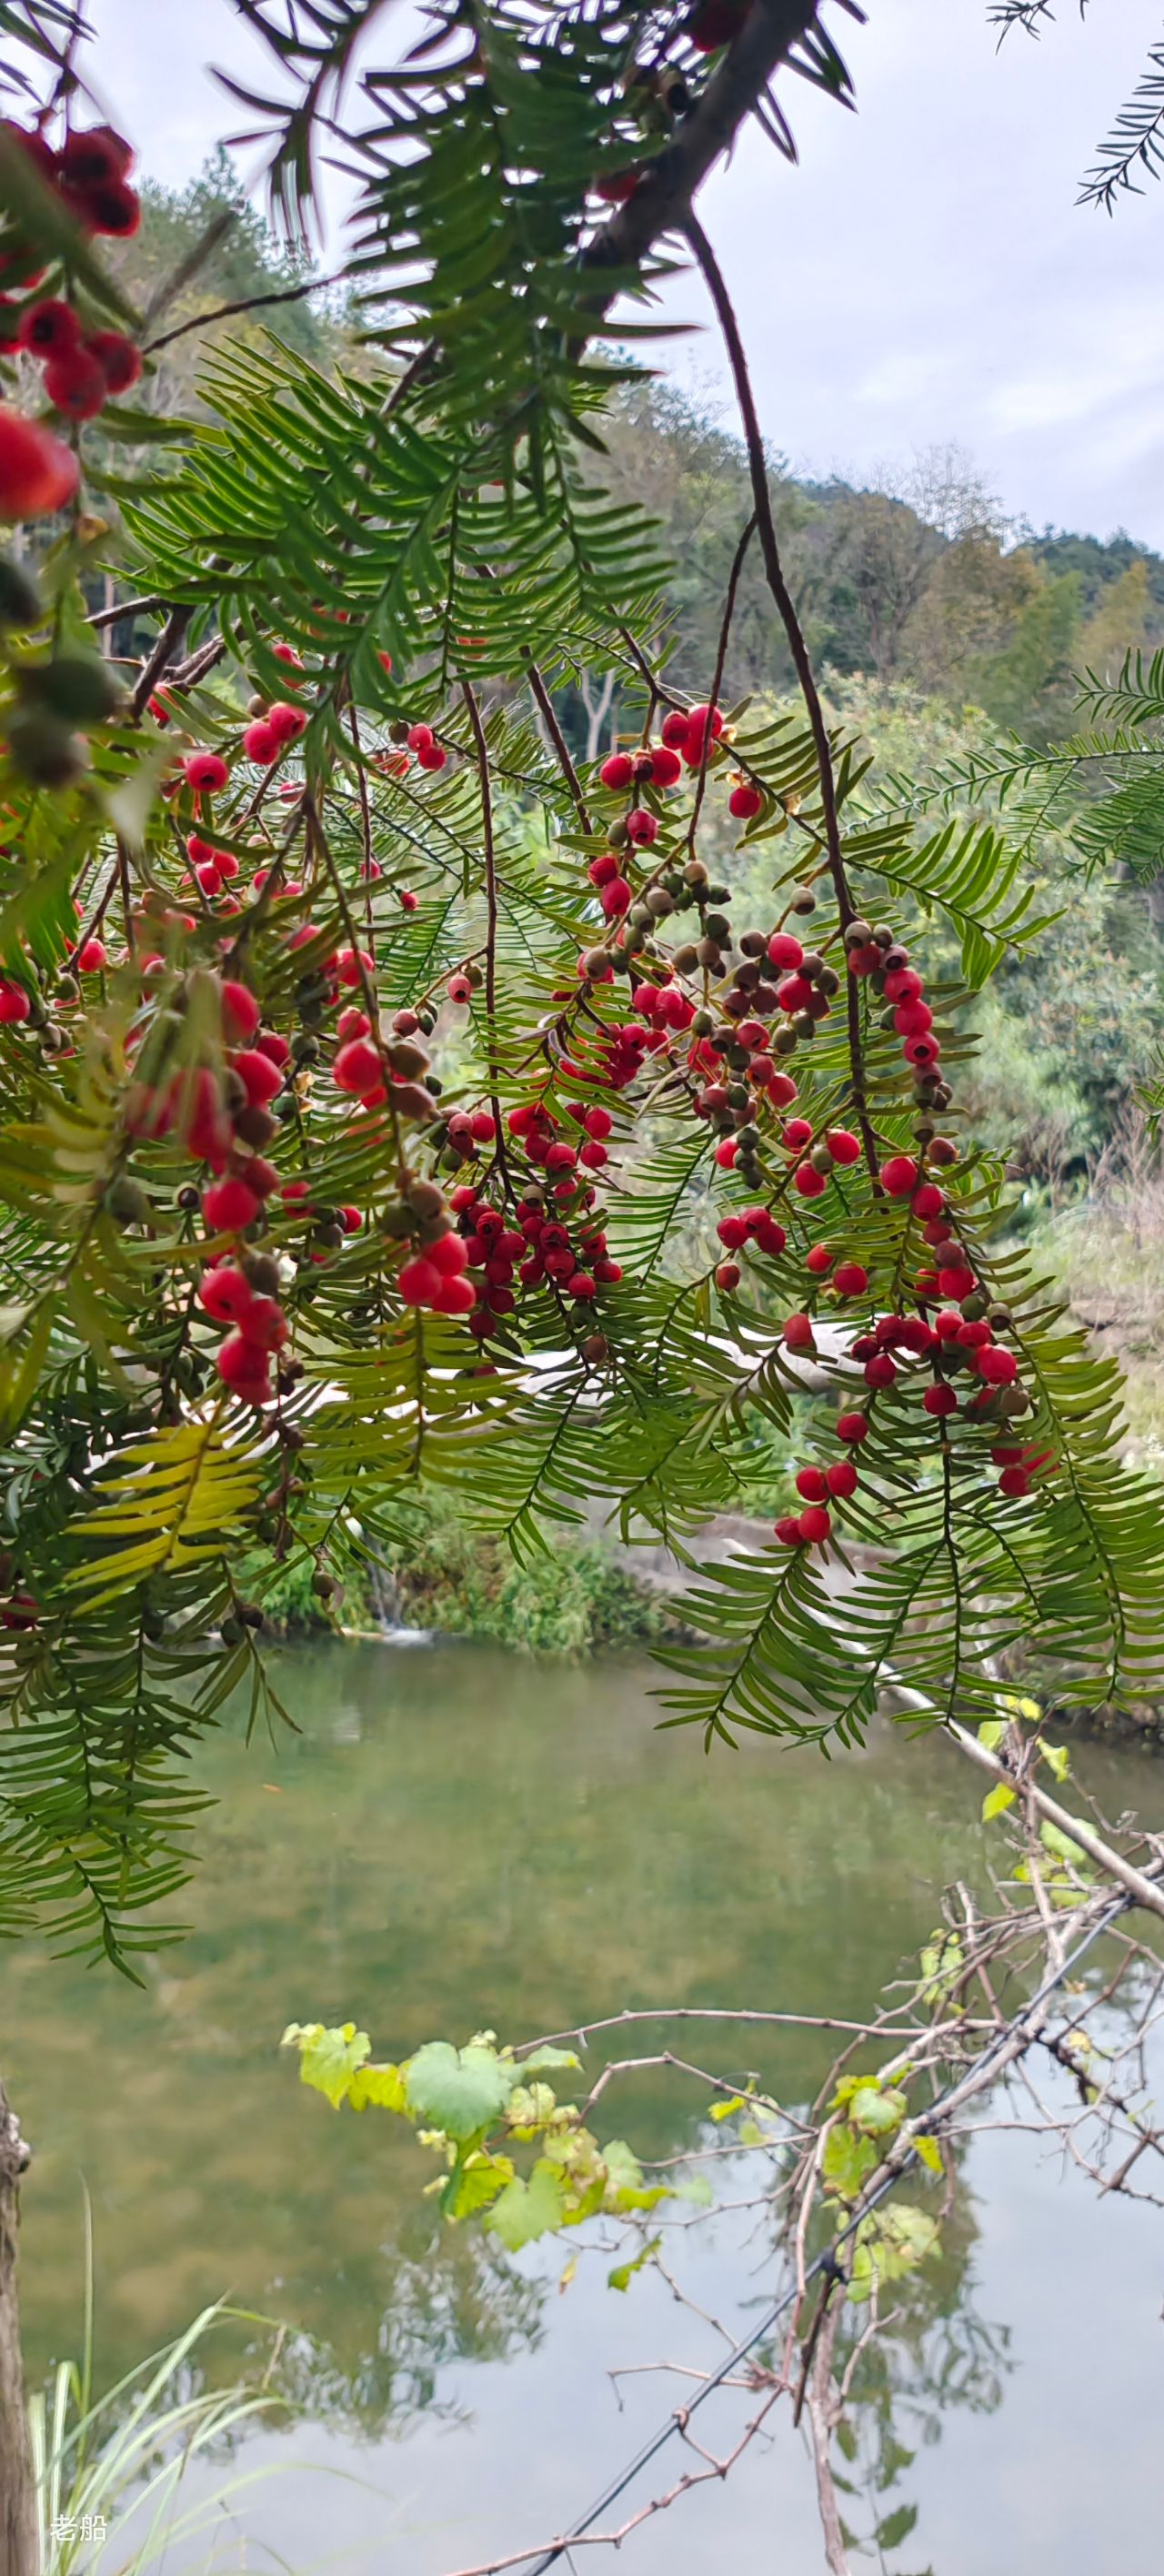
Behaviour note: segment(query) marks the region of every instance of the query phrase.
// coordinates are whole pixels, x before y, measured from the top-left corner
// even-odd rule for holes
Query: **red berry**
[[[831,1535],[832,1523],[829,1511],[820,1505],[811,1505],[799,1515],[799,1530],[804,1543],[825,1545]]]
[[[39,1613],[35,1597],[25,1592],[13,1593],[8,1603],[0,1611],[0,1624],[9,1631],[26,1631],[36,1626]]]
[[[863,1412],[851,1411],[840,1415],[835,1426],[839,1438],[848,1444],[858,1445],[867,1438],[869,1426],[867,1417]]]
[[[253,993],[247,991],[247,985],[228,981],[221,989],[221,1026],[230,1046],[242,1046],[242,1041],[255,1035],[260,1019],[260,1009]],[[270,1057],[270,1048],[263,1046],[263,1054]]]
[[[365,1095],[379,1085],[383,1077],[383,1069],[377,1049],[365,1039],[357,1039],[340,1048],[333,1065],[333,1078],[338,1088],[351,1094]]]
[[[222,1344],[217,1355],[218,1373],[225,1384],[245,1400],[258,1404],[271,1400],[271,1391],[264,1355],[237,1330]]]
[[[197,792],[213,793],[226,786],[229,776],[228,764],[218,753],[208,750],[197,750],[186,757],[182,765],[187,784]]]
[[[719,1221],[716,1228],[719,1239],[727,1250],[734,1251],[741,1249],[749,1240],[750,1228],[748,1222],[742,1215],[728,1215]]]
[[[805,1313],[795,1313],[786,1319],[783,1328],[783,1337],[787,1346],[794,1349],[814,1347],[813,1324],[812,1317]]]
[[[432,1300],[432,1307],[435,1312],[446,1315],[468,1315],[474,1310],[477,1292],[470,1281],[463,1276],[444,1276],[440,1281]]]
[[[607,788],[616,792],[624,790],[631,784],[634,776],[634,762],[628,754],[616,752],[612,754],[602,763],[599,774],[602,784]]]
[[[865,1381],[873,1388],[886,1389],[895,1384],[898,1372],[896,1365],[887,1352],[878,1352],[866,1362],[864,1370]]]
[[[816,1199],[828,1189],[828,1175],[817,1170],[813,1164],[805,1162],[798,1165],[793,1174],[793,1186],[799,1196],[808,1199]]]
[[[207,1313],[216,1321],[238,1323],[252,1301],[253,1294],[249,1283],[241,1272],[229,1264],[218,1264],[204,1272],[198,1291],[199,1299]]]
[[[681,750],[687,738],[689,719],[684,711],[676,709],[670,712],[664,720],[661,730],[663,744],[669,748]]]
[[[260,1200],[246,1182],[236,1177],[228,1177],[209,1186],[202,1194],[202,1213],[212,1231],[241,1231],[253,1222],[259,1213]]]
[[[275,1064],[281,1066],[285,1065],[289,1059],[290,1051],[288,1042],[280,1031],[267,1031],[258,1037],[256,1043],[260,1051],[268,1055]],[[224,987],[224,995],[246,989],[229,985]]]
[[[903,1153],[888,1158],[881,1168],[880,1176],[883,1188],[892,1197],[911,1197],[918,1183],[918,1167],[914,1158]]]
[[[426,772],[439,773],[447,763],[447,754],[443,747],[434,741],[428,749],[417,754],[418,766]]]
[[[435,738],[431,727],[419,721],[408,729],[407,740],[409,749],[418,754],[431,749]]]
[[[809,1251],[806,1257],[806,1269],[815,1275],[827,1275],[832,1268],[835,1258],[834,1252],[826,1245],[814,1245]]]
[[[820,1503],[825,1501],[830,1490],[826,1473],[816,1466],[806,1466],[798,1472],[795,1479],[797,1491],[807,1503]]]
[[[929,1415],[939,1419],[951,1416],[959,1410],[958,1399],[953,1389],[947,1385],[936,1384],[927,1388],[922,1398],[923,1408]]]
[[[764,800],[760,790],[748,783],[741,783],[735,787],[729,798],[729,812],[734,819],[745,821],[752,819],[762,810]]]
[[[76,350],[80,344],[80,326],[73,308],[61,298],[43,298],[25,309],[19,328],[19,345],[31,354],[43,360]]]
[[[424,1258],[444,1278],[459,1276],[468,1266],[468,1251],[465,1239],[455,1231],[451,1231],[426,1248]]]
[[[618,205],[625,204],[638,188],[640,174],[632,169],[601,177],[592,183],[592,193],[604,203]]]
[[[120,238],[131,238],[139,229],[141,217],[140,201],[135,190],[122,179],[110,179],[100,185],[76,191],[84,221],[93,231],[104,236]]]
[[[246,1048],[234,1057],[234,1068],[245,1084],[248,1101],[252,1106],[265,1106],[282,1087],[282,1076],[280,1070],[263,1050]]]
[[[126,178],[133,165],[134,155],[129,144],[109,126],[103,125],[91,129],[77,130],[66,135],[59,154],[59,175],[67,186],[84,191]]]
[[[0,519],[19,521],[57,511],[73,496],[79,479],[78,459],[63,443],[40,425],[0,405]]]
[[[775,1534],[783,1546],[794,1547],[803,1543],[799,1517],[789,1515],[781,1518],[774,1524]]]
[[[270,766],[279,758],[282,746],[265,719],[257,719],[246,727],[242,736],[242,750],[248,760],[260,766]]]
[[[770,1098],[775,1107],[786,1107],[797,1097],[797,1086],[793,1078],[779,1071],[774,1071],[769,1078],[766,1087]]]
[[[839,1264],[834,1273],[833,1283],[839,1294],[845,1297],[861,1296],[868,1288],[868,1273],[862,1264],[852,1261]]]
[[[141,377],[143,363],[141,353],[133,341],[123,333],[113,330],[102,330],[87,335],[84,344],[87,351],[101,368],[108,394],[116,396],[129,390]]]
[[[1015,1382],[1018,1374],[1017,1360],[1012,1352],[996,1344],[978,1348],[975,1359],[976,1374],[989,1385],[999,1386]]]
[[[302,709],[286,701],[275,701],[268,707],[264,721],[280,746],[300,738],[306,729],[308,717]]]
[[[731,1169],[737,1160],[738,1148],[735,1138],[722,1138],[715,1148],[714,1162],[721,1168]]]
[[[240,1326],[244,1339],[257,1349],[267,1353],[274,1350],[288,1339],[289,1329],[287,1319],[277,1300],[269,1296],[255,1296],[241,1315]]]
[[[85,941],[77,952],[74,961],[76,969],[82,973],[91,973],[101,971],[107,963],[107,949],[99,937],[91,937]]]
[[[974,1285],[973,1273],[966,1264],[952,1265],[940,1267],[938,1274],[939,1292],[944,1297],[961,1299],[972,1293]]]
[[[22,985],[8,978],[0,978],[0,1024],[20,1024],[28,1018],[31,1006],[28,993]]]
[[[470,1002],[472,994],[472,986],[467,976],[455,973],[446,980],[446,991],[449,998],[457,1005],[464,1006]]]
[[[346,948],[339,952],[336,962],[336,972],[340,983],[348,989],[355,989],[360,987],[365,977],[374,973],[374,960],[367,951]]]
[[[398,1281],[399,1293],[406,1304],[417,1306],[431,1306],[442,1284],[442,1274],[431,1260],[423,1255],[411,1260],[402,1267]]]
[[[70,419],[80,421],[92,419],[101,411],[107,398],[107,388],[104,374],[97,360],[79,345],[49,359],[44,371],[44,387],[50,402]]]
[[[650,757],[650,777],[657,787],[666,788],[676,783],[682,774],[682,763],[676,749],[665,743],[664,747],[653,750]]]
[[[1031,1477],[1026,1466],[1019,1464],[1012,1464],[1004,1468],[999,1479],[1000,1490],[1007,1498],[1021,1498],[1031,1491]]]
[[[841,1459],[830,1465],[826,1472],[829,1493],[838,1500],[849,1499],[857,1488],[858,1476],[856,1466],[850,1459]]]
[[[768,942],[768,957],[773,967],[785,971],[798,969],[803,960],[804,952],[801,942],[792,934],[780,931],[773,934]]]
[[[860,1159],[861,1147],[859,1139],[851,1131],[834,1129],[826,1132],[825,1140],[833,1157],[834,1163],[842,1167],[852,1166]]]
[[[626,816],[626,826],[629,839],[636,846],[649,846],[656,839],[659,827],[657,818],[646,809],[634,808]]]

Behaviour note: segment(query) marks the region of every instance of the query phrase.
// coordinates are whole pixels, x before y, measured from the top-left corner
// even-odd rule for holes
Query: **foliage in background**
[[[729,292],[689,204],[709,166],[789,65],[846,99],[847,70],[810,0],[768,0],[711,52],[671,13],[656,30],[668,71],[626,80],[639,25],[623,11],[490,10],[468,55],[451,9],[418,68],[383,58],[384,15],[337,0],[325,33],[280,35],[255,116],[269,141],[274,202],[296,241],[312,212],[312,155],[342,87],[366,170],[347,282],[375,355],[320,364],[248,327],[214,346],[193,422],[106,402],[94,432],[93,485],[121,510],[121,546],[80,489],[54,520],[15,495],[41,534],[38,595],[18,566],[4,677],[0,1186],[4,1280],[0,1373],[8,1509],[0,1821],[6,1924],[38,1920],[127,1964],[183,1876],[200,1794],[186,1757],[232,1692],[279,1716],[261,1640],[264,1589],[310,1561],[318,1596],[409,1536],[415,1494],[440,1497],[536,1580],[556,1536],[597,1503],[623,1531],[686,1545],[797,1441],[797,1503],[769,1546],[706,1572],[683,1612],[702,1642],[665,1647],[672,1718],[731,1741],[742,1727],[832,1745],[860,1740],[887,1683],[908,1685],[939,1715],[992,1702],[995,1660],[1022,1637],[1067,1675],[1076,1702],[1151,1689],[1160,1673],[1162,1535],[1153,1491],[1119,1464],[1120,1381],[1014,1244],[1001,1158],[965,1109],[985,991],[1060,934],[1039,850],[963,772],[951,795],[871,773],[857,728],[823,710],[794,600]],[[650,286],[677,231],[707,277],[735,383],[749,466],[730,574],[687,687],[673,679],[668,556],[638,494],[604,491],[602,432],[628,376],[603,350],[615,295]],[[890,494],[858,517],[844,577],[888,670],[935,564],[988,556],[981,499],[949,467],[920,494],[940,528]],[[0,152],[15,266],[42,254],[85,328],[125,302],[28,151],[9,135]],[[754,556],[798,676],[797,702],[731,703],[725,672]],[[124,695],[91,649],[94,575],[129,582],[156,634]],[[555,709],[611,680],[624,754],[574,760]],[[797,1415],[802,1354],[814,1351],[833,1401]],[[67,83],[45,103],[49,150],[73,151]],[[1025,581],[1009,652],[1034,598],[1057,656],[1057,600]],[[31,354],[11,372],[28,403],[40,382]],[[76,470],[48,445],[58,499]]]

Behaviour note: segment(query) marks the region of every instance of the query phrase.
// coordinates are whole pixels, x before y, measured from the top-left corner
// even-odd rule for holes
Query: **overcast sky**
[[[853,117],[786,76],[781,91],[800,143],[801,167],[789,170],[752,128],[731,168],[706,188],[700,207],[730,278],[750,345],[765,431],[799,471],[861,475],[934,443],[961,442],[1014,515],[1106,535],[1119,527],[1164,550],[1164,185],[1123,201],[1114,219],[1075,204],[1076,182],[1162,31],[1160,0],[1093,0],[1083,23],[1072,0],[1038,43],[1013,33],[998,54],[983,0],[866,0],[871,24],[861,29],[826,1],[826,15],[855,76],[859,112]],[[217,138],[243,120],[208,75],[211,61],[266,84],[269,59],[240,22],[231,0],[90,0],[99,39],[91,65],[152,176],[178,186],[196,170]],[[723,375],[710,332],[659,346],[665,365],[721,388]],[[705,321],[698,281],[683,278],[667,290],[668,317]]]

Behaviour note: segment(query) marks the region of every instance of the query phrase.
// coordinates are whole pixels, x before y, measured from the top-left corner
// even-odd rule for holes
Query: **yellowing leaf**
[[[281,2045],[298,2047],[301,2059],[301,2082],[323,2093],[337,2110],[349,2093],[353,2077],[371,2051],[369,2037],[350,2022],[338,2027],[290,2024],[284,2032]]]
[[[370,2064],[361,2066],[352,2078],[350,2093],[351,2107],[358,2112],[371,2105],[404,2115],[407,2109],[403,2076],[399,2067],[391,2064]]]
[[[636,2256],[612,2268],[607,2277],[608,2287],[624,2293],[628,2290],[631,2279],[645,2267],[659,2251],[663,2241],[660,2236],[656,2236],[644,2244]]]
[[[988,1792],[983,1801],[981,1813],[983,1822],[988,1822],[1004,1812],[1014,1804],[1016,1793],[1013,1787],[1004,1782],[999,1782]]]

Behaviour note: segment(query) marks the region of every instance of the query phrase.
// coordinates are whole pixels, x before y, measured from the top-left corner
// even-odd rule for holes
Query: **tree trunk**
[[[0,2576],[38,2576],[37,2522],[21,2357],[17,2284],[20,2178],[28,2163],[30,2154],[0,2085]]]

